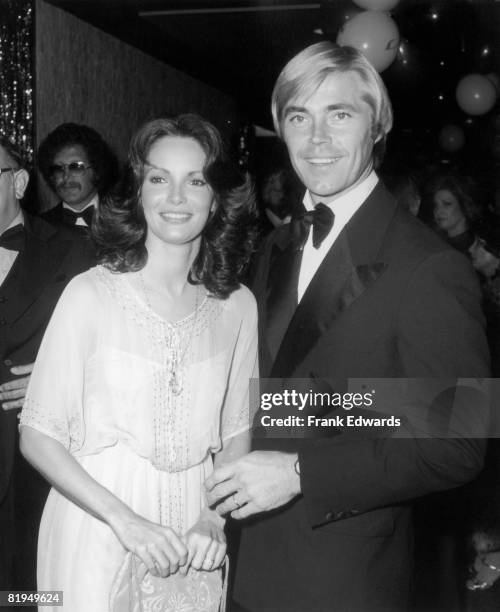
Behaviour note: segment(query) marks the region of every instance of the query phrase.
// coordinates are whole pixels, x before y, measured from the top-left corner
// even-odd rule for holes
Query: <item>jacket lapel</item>
[[[7,301],[5,312],[6,319],[11,324],[21,317],[24,313],[39,296],[53,277],[61,262],[69,251],[71,246],[71,241],[64,239],[53,241],[49,246],[49,241],[57,231],[53,226],[25,215],[26,244],[24,251],[19,254],[3,287],[4,291],[15,295],[16,299]]]
[[[271,372],[271,377],[284,377],[291,376],[298,366],[307,356],[320,339],[336,321],[345,309],[349,308],[383,273],[387,266],[378,256],[384,236],[397,205],[379,182],[364,204],[358,210],[340,234],[318,269],[286,329]]]
[[[275,359],[284,335],[297,307],[297,291],[298,277],[302,255],[302,251],[298,250],[292,238],[288,227],[285,231],[281,232],[272,246],[266,290],[266,339],[272,362]]]

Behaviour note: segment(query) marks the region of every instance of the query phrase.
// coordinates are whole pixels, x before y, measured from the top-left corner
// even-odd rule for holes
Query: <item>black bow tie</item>
[[[24,226],[20,223],[5,231],[0,237],[0,247],[10,250],[19,252],[23,250],[25,243],[25,239]]]
[[[87,225],[87,226],[91,227],[94,211],[94,206],[90,206],[79,212],[76,212],[63,206],[63,224],[74,226],[79,218],[83,219]]]
[[[334,223],[334,213],[329,207],[322,203],[318,203],[313,210],[305,212],[302,216],[292,221],[290,227],[297,250],[301,250],[306,242],[309,232],[311,224],[313,229],[313,246],[317,249],[329,233]]]

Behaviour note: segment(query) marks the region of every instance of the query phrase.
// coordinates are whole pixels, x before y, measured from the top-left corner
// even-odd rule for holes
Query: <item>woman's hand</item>
[[[21,452],[61,493],[84,509],[110,526],[125,549],[138,557],[152,575],[165,577],[178,571],[187,561],[188,551],[180,536],[169,527],[163,527],[144,518],[135,513],[121,500],[90,476],[61,443],[25,424],[21,429]]]
[[[473,544],[476,551],[476,556],[471,571],[473,575],[467,582],[467,588],[470,590],[485,590],[491,588],[494,583],[500,578],[500,553],[486,535],[478,532],[473,535]]]
[[[135,554],[142,562],[150,573],[155,576],[167,577],[177,572],[179,568],[185,565],[188,558],[188,549],[176,532],[170,528],[161,526],[133,513],[125,519],[111,525],[115,533],[125,549]]]
[[[212,571],[221,567],[224,561],[226,553],[226,538],[224,532],[224,525],[225,521],[214,511],[205,508],[201,513],[199,518],[195,525],[185,534],[183,538],[188,550],[188,555],[186,564],[180,568],[180,573],[186,575],[190,567],[196,570]]]

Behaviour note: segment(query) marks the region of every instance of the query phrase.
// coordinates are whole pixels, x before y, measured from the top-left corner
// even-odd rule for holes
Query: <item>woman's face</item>
[[[447,189],[441,189],[436,192],[433,197],[433,201],[434,205],[433,210],[434,221],[439,228],[450,236],[454,236],[464,232],[467,228],[467,222],[457,199],[453,193]]]
[[[152,241],[161,241],[165,243],[181,245],[198,241],[211,212],[215,205],[213,191],[206,181],[203,172],[206,159],[206,155],[199,143],[191,137],[166,136],[157,140],[150,149],[141,191],[141,199],[148,230],[145,246],[151,245]]]
[[[494,275],[500,263],[500,260],[491,253],[485,248],[485,244],[483,240],[477,237],[475,241],[471,246],[469,250],[474,268],[486,277],[490,277]]]
[[[279,207],[282,203],[284,195],[283,182],[283,177],[281,172],[276,172],[268,177],[264,185],[262,196],[265,203],[267,205],[274,209]]]

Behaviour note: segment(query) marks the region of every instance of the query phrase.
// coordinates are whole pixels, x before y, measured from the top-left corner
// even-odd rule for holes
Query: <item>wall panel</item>
[[[41,0],[37,0],[35,16],[36,24],[35,46],[36,50],[36,107],[35,124],[37,145],[46,134],[60,123],[68,121],[87,124],[98,130],[113,147],[121,158],[125,157],[131,134],[141,123],[150,118],[182,112],[198,112],[215,123],[221,129],[227,128],[227,120],[237,125],[237,113],[234,101],[227,95],[173,68],[105,33],[68,13]],[[42,209],[49,205],[47,190],[41,189]]]

